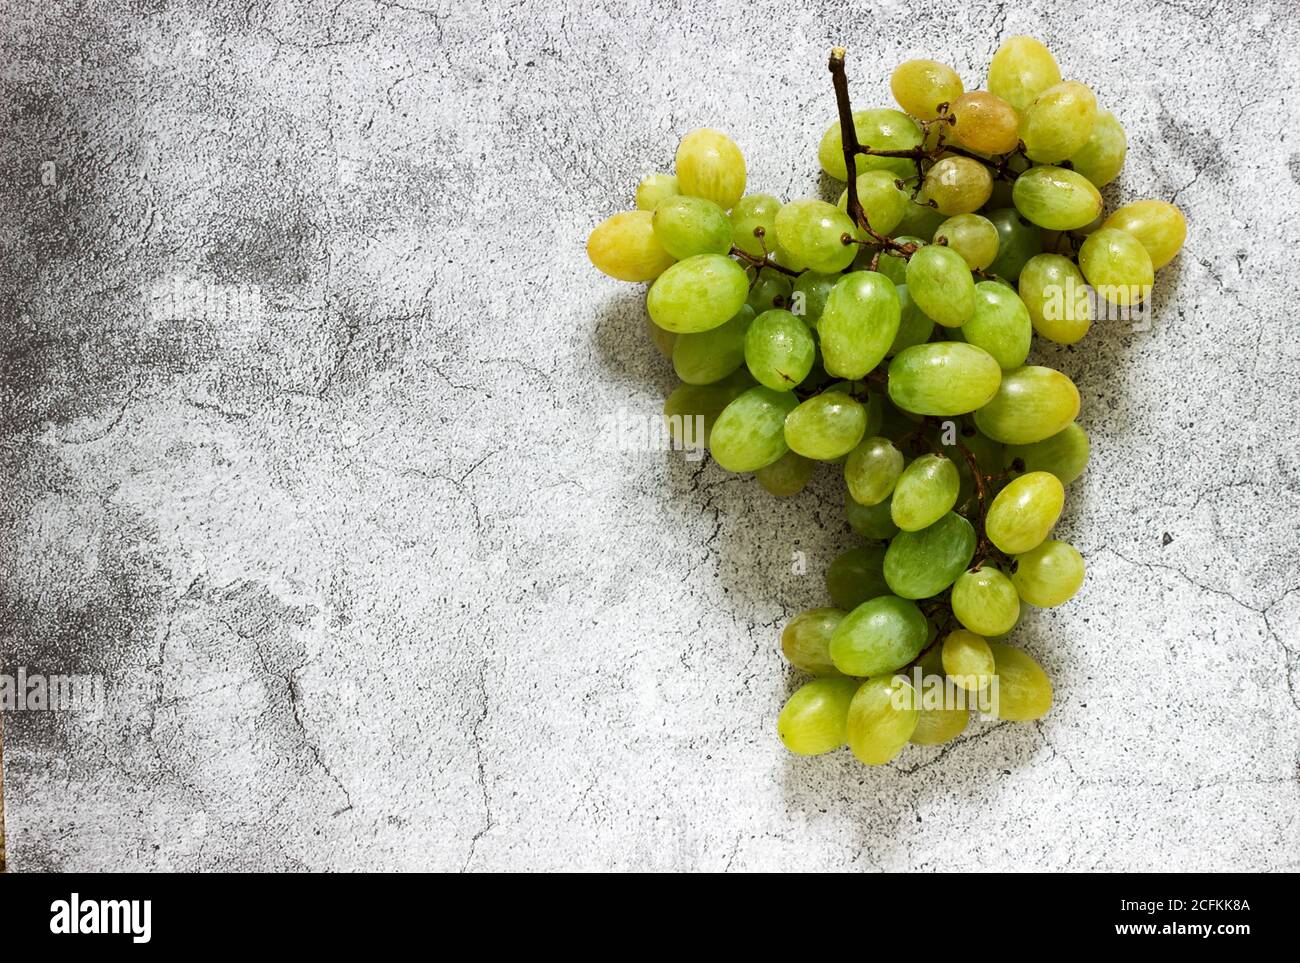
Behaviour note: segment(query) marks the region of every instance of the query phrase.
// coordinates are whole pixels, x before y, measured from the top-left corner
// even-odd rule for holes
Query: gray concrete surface
[[[3,286],[3,661],[12,669],[103,677],[103,713],[7,712],[3,752],[11,869],[1300,870],[1297,735],[1300,705],[1300,520],[1295,251],[1300,238],[1299,23],[1285,3],[1160,2],[1141,23],[1113,0],[1017,5],[963,0],[943,10],[899,2],[748,5],[338,0],[328,3],[4,2],[0,24]],[[775,503],[752,482],[665,452],[618,452],[600,426],[618,408],[652,415],[673,380],[643,336],[641,291],[597,275],[582,251],[590,226],[629,202],[639,176],[668,166],[681,133],[702,124],[729,130],[749,157],[751,187],[793,197],[817,191],[816,140],[834,112],[824,60],[832,43],[847,43],[856,104],[888,104],[887,71],[909,55],[946,59],[976,87],[1001,38],[1032,32],[1124,122],[1132,139],[1127,169],[1108,199],[1176,198],[1194,225],[1184,254],[1161,274],[1152,330],[1101,327],[1076,349],[1035,349],[1079,382],[1095,457],[1070,492],[1062,530],[1088,557],[1089,583],[1070,605],[1029,618],[1017,634],[1055,678],[1058,705],[1039,725],[978,725],[951,748],[909,750],[895,767],[867,770],[846,756],[795,760],[774,739],[774,717],[794,681],[775,645],[784,618],[824,599],[820,572],[850,538],[832,474],[792,502]]]

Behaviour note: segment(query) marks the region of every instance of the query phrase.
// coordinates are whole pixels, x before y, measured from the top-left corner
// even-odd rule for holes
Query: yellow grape
[[[638,210],[617,213],[596,226],[590,234],[587,244],[587,252],[592,265],[609,276],[620,280],[636,282],[653,280],[675,263],[675,259],[662,247],[654,232],[651,211]]]
[[[779,738],[789,751],[801,755],[817,755],[837,749],[845,743],[847,718],[854,695],[859,685],[858,680],[842,677],[825,677],[811,681],[796,691],[789,699],[779,715],[777,726]]]
[[[1120,207],[1103,222],[1102,227],[1123,230],[1136,237],[1147,251],[1152,263],[1153,270],[1157,270],[1169,263],[1177,254],[1184,242],[1186,235],[1186,221],[1181,211],[1173,204],[1159,200],[1140,200]]]
[[[1005,99],[984,91],[972,91],[963,94],[951,103],[949,112],[955,121],[944,126],[949,137],[959,145],[984,154],[994,155],[1007,153],[1016,149],[1020,138],[1019,130],[1020,118],[1015,109]]]
[[[730,210],[743,196],[746,183],[746,164],[739,147],[724,133],[706,127],[689,132],[682,140],[676,152],[675,165],[679,191],[684,194],[712,201],[724,210]]]
[[[961,688],[974,692],[984,688],[991,680],[995,670],[994,657],[988,642],[980,635],[965,629],[957,629],[947,635],[942,646],[942,662],[945,673]]]
[[[890,762],[909,741],[917,726],[919,711],[915,694],[908,682],[900,676],[869,679],[861,684],[849,707],[846,732],[849,748],[861,762],[871,765],[881,765]]]
[[[1043,44],[1031,37],[1021,35],[1008,38],[997,50],[991,61],[988,76],[988,90],[1007,101],[1018,111],[1023,113],[1038,95],[1061,81],[1060,71],[1052,55]]]
[[[1051,709],[1053,694],[1051,682],[1036,661],[1024,651],[999,643],[987,643],[994,657],[998,685],[995,715],[1000,719],[1015,721],[1032,721],[1045,715]]]
[[[960,76],[950,67],[935,60],[917,59],[898,64],[890,78],[891,91],[899,105],[909,114],[922,120],[934,120],[937,116],[937,106],[946,103],[950,105],[962,94],[963,86]]]

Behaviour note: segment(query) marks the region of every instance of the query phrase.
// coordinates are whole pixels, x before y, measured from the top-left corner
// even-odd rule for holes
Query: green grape
[[[638,209],[652,212],[660,202],[669,197],[680,195],[676,176],[664,173],[652,173],[643,178],[638,185],[635,197],[636,205]]]
[[[888,393],[894,404],[907,411],[922,415],[951,416],[977,410],[995,397],[1002,375],[998,362],[983,348],[958,342],[935,342],[911,347],[901,352],[889,363]]]
[[[934,240],[936,244],[943,243],[959,254],[970,268],[982,270],[988,268],[997,255],[999,239],[997,228],[987,218],[974,214],[960,214],[946,220],[935,229]]]
[[[812,329],[817,330],[831,291],[840,278],[839,274],[827,274],[811,271],[806,271],[801,274],[793,285],[791,311],[807,323]]]
[[[892,521],[891,508],[891,499],[887,498],[883,501],[871,506],[863,505],[855,500],[850,492],[845,493],[845,510],[847,519],[852,530],[861,537],[882,540],[891,538],[899,531]]]
[[[950,741],[955,738],[967,727],[970,713],[966,707],[948,708],[926,708],[922,704],[918,717],[916,726],[910,739],[911,743],[919,745],[939,745]]]
[[[861,685],[851,702],[847,720],[846,737],[850,749],[858,760],[869,765],[882,765],[892,761],[905,746],[915,731],[920,713],[916,705],[917,700],[911,686],[900,675],[887,678],[869,679]]]
[[[737,372],[744,375],[749,384],[737,384],[734,376],[712,385],[680,385],[669,394],[665,401],[663,412],[666,427],[677,446],[684,449],[702,449],[709,444],[712,428],[721,412],[741,393],[753,384],[746,372]]]
[[[808,458],[823,461],[835,460],[851,452],[861,440],[867,426],[867,408],[847,393],[838,391],[828,391],[805,400],[789,414],[785,426],[786,441],[792,450]]]
[[[755,470],[755,476],[761,486],[772,495],[779,497],[791,497],[804,489],[810,480],[815,466],[812,461],[790,450],[774,462]]]
[[[986,533],[993,544],[1005,554],[1018,554],[1026,552],[1043,542],[1058,520],[1064,505],[1064,488],[1060,480],[1044,470],[1024,474],[1007,484],[993,500],[986,517]]]
[[[948,216],[976,211],[988,201],[992,192],[992,177],[988,167],[978,161],[968,157],[958,155],[944,157],[937,161],[925,175],[921,196],[925,200],[933,201],[937,210],[941,213]]]
[[[1140,303],[1149,295],[1154,279],[1152,261],[1146,249],[1138,239],[1128,232],[1115,228],[1101,228],[1086,238],[1079,250],[1079,265],[1084,277],[1100,297],[1113,304],[1124,306]]]
[[[931,598],[949,587],[972,560],[976,545],[975,531],[967,519],[949,511],[931,526],[916,532],[900,532],[891,542],[886,552],[884,569],[886,581],[894,593],[904,598],[915,599]]]
[[[1020,613],[1020,601],[1017,591],[1009,578],[997,568],[986,565],[977,570],[964,572],[954,582],[951,595],[951,603],[954,615],[967,629],[982,636],[1000,636],[1011,630],[1018,621]]]
[[[655,235],[651,212],[638,210],[617,213],[596,226],[590,234],[587,244],[588,257],[596,268],[610,277],[631,282],[650,281],[658,277],[674,264],[675,260],[664,248]]]
[[[659,328],[647,314],[644,319],[645,326],[650,339],[660,354],[669,359],[672,358],[678,334]]]
[[[812,334],[805,323],[786,310],[774,309],[759,315],[750,325],[745,337],[744,356],[749,371],[760,384],[777,391],[789,392],[810,373],[817,349]]]
[[[932,237],[937,226],[945,220],[946,216],[928,205],[909,200],[902,219],[896,227],[895,239],[899,241],[928,238]]]
[[[1058,164],[1084,148],[1090,138],[1097,114],[1096,98],[1090,88],[1076,81],[1068,81],[1054,85],[1042,92],[1025,111],[1020,125],[1020,140],[1024,143],[1026,155],[1037,164]]]
[[[747,299],[749,284],[745,271],[732,258],[715,254],[705,254],[692,257],[674,264],[661,274],[650,287],[646,303],[651,317],[661,328],[678,333],[689,333],[705,331],[718,326],[735,316]]]
[[[958,145],[985,155],[1007,154],[1018,147],[1020,119],[1015,109],[1005,99],[984,91],[973,91],[962,94],[951,103],[949,113],[954,119],[953,123],[943,125],[947,136]]]
[[[861,603],[848,613],[835,629],[831,637],[829,651],[836,668],[846,675],[865,677],[891,671],[906,665],[922,650],[928,634],[928,625],[925,617],[913,602],[888,594],[884,594]]]
[[[1151,260],[1153,270],[1157,270],[1169,263],[1179,251],[1186,237],[1186,221],[1181,211],[1171,203],[1159,200],[1140,200],[1120,207],[1103,222],[1102,227],[1120,229],[1136,237],[1146,250]]]
[[[845,615],[844,611],[834,608],[822,607],[799,612],[783,629],[781,637],[782,652],[789,663],[800,670],[816,675],[839,675],[829,654],[829,642],[833,632]]]
[[[765,257],[772,249],[776,216],[782,205],[778,198],[768,194],[758,193],[744,196],[732,209],[730,215],[734,243],[738,248],[754,257]]]
[[[1004,374],[996,394],[990,402],[975,412],[974,418],[978,429],[993,440],[1012,445],[1030,444],[1051,437],[1075,419],[1080,409],[1079,393],[1072,381],[1058,370],[1040,366],[1026,366]]]
[[[910,201],[909,193],[897,187],[897,179],[891,171],[871,170],[858,175],[856,182],[858,198],[872,228],[882,234],[889,234],[899,224]],[[840,195],[837,205],[841,210],[847,212],[848,194],[847,188]]]
[[[852,498],[862,505],[876,505],[891,495],[904,466],[902,453],[886,438],[874,436],[865,439],[851,451],[844,465],[844,477]]]
[[[895,99],[905,112],[921,120],[934,120],[938,115],[937,108],[941,105],[954,103],[964,90],[960,76],[949,66],[932,60],[916,59],[901,63],[894,70],[890,79],[890,88]]]
[[[958,687],[974,693],[989,685],[995,672],[995,659],[987,641],[981,635],[965,629],[951,631],[945,638],[942,647],[942,663],[944,671]]]
[[[1060,344],[1072,344],[1080,341],[1090,328],[1092,320],[1092,303],[1084,276],[1070,259],[1058,254],[1039,254],[1029,260],[1021,271],[1018,286],[1019,295],[1028,312],[1033,328],[1043,337]]]
[[[746,390],[727,405],[712,427],[710,449],[714,459],[724,469],[734,472],[754,471],[776,461],[788,451],[784,438],[784,420],[798,402],[791,394],[759,386]]]
[[[1087,464],[1090,448],[1087,435],[1077,423],[1071,423],[1059,432],[1041,441],[1032,444],[1007,446],[1004,453],[1004,462],[1007,467],[1015,467],[1024,471],[1046,471],[1056,476],[1064,486],[1082,474]]]
[[[743,305],[734,317],[722,325],[703,332],[678,334],[671,358],[679,379],[687,384],[702,385],[717,382],[738,369],[744,362],[745,335],[756,314],[748,305]]]
[[[1013,370],[1023,365],[1030,348],[1033,330],[1030,315],[1023,302],[1014,290],[1001,283],[993,281],[982,281],[976,284],[976,305],[971,319],[958,332],[967,343],[981,348],[993,357],[1003,371]]]
[[[818,324],[820,345],[826,370],[834,376],[846,378],[862,378],[882,361],[898,332],[901,319],[901,307],[894,284],[877,272],[857,271],[843,276],[832,289]]]
[[[790,305],[793,286],[788,276],[770,268],[763,268],[758,274],[750,290],[747,303],[757,315],[775,308],[786,308]]]
[[[927,342],[933,333],[935,322],[924,313],[913,301],[905,283],[896,285],[895,289],[900,305],[900,322],[898,332],[888,350],[887,356],[893,356],[910,347]]]
[[[1023,113],[1040,94],[1061,81],[1060,71],[1051,53],[1039,41],[1027,36],[1011,36],[998,48],[991,61],[988,74],[988,90],[1004,99],[1017,111]]]
[[[1014,283],[1019,276],[1024,265],[1028,260],[1042,251],[1042,233],[1040,229],[1023,217],[1013,207],[990,211],[986,216],[997,230],[999,237],[998,253],[988,269],[991,273]]]
[[[999,719],[1023,722],[1042,718],[1052,707],[1053,693],[1050,681],[1042,669],[1034,659],[1022,651],[1000,643],[990,642],[989,647],[994,657],[998,687],[995,714]]]
[[[1046,540],[1028,552],[1016,556],[1011,578],[1022,600],[1038,607],[1053,607],[1068,601],[1078,591],[1084,579],[1085,569],[1083,558],[1074,547],[1062,541]]]
[[[788,750],[800,755],[816,755],[831,751],[844,745],[847,737],[847,716],[854,696],[860,684],[858,680],[836,676],[815,679],[798,689],[789,699],[779,715],[777,726],[779,737]]]
[[[891,594],[884,580],[883,571],[884,548],[879,546],[851,548],[837,556],[828,568],[825,577],[827,590],[835,606],[848,612],[855,610],[860,604],[875,598]]]
[[[853,121],[859,145],[880,150],[908,149],[921,145],[923,136],[920,128],[912,118],[897,110],[882,108],[853,112]],[[818,151],[819,162],[826,173],[842,182],[847,180],[840,123],[836,121],[826,131],[821,140]],[[855,159],[858,174],[868,170],[886,170],[901,178],[909,176],[914,170],[910,159],[858,155]]]
[[[906,281],[913,300],[925,314],[940,324],[950,327],[958,327],[969,319],[974,309],[974,285],[969,268],[960,255],[944,246],[930,245],[921,248],[912,254],[906,269]]]
[[[857,245],[844,243],[843,237],[860,237],[861,233],[846,214],[833,205],[817,199],[806,198],[793,201],[782,206],[775,220],[775,234],[778,241],[799,263],[821,273],[836,273],[849,266],[857,252]]]
[[[729,210],[743,197],[746,181],[746,167],[744,158],[738,146],[725,134],[712,129],[702,128],[690,132],[682,138],[676,153],[675,166],[679,189],[682,194],[703,198],[712,201],[724,210]]]
[[[1103,187],[1115,179],[1121,171],[1127,152],[1127,139],[1123,127],[1111,112],[1099,109],[1089,138],[1086,144],[1069,157],[1072,168],[1084,176],[1098,188]]]
[[[727,254],[732,247],[732,226],[727,214],[713,202],[698,197],[676,196],[664,200],[653,210],[652,221],[656,236],[667,252],[679,260],[699,254]]]
[[[904,470],[897,481],[891,500],[891,513],[894,523],[903,531],[913,532],[926,528],[940,519],[955,505],[959,487],[958,469],[948,457],[936,454],[927,454],[914,459]]]
[[[877,265],[878,272],[897,286],[905,283],[908,260],[898,254],[883,249]],[[894,240],[900,245],[915,244],[918,248],[926,246],[929,242],[920,237],[899,234]]]
[[[1086,177],[1074,171],[1052,166],[1033,167],[1017,178],[1011,192],[1014,206],[1026,219],[1042,228],[1061,231],[1074,230],[1087,226],[1102,213],[1102,199],[1097,189]]]

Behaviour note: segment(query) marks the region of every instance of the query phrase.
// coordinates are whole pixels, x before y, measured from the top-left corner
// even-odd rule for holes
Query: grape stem
[[[738,258],[759,269],[769,268],[791,277],[798,277],[800,272],[788,268],[763,257],[750,254],[737,247],[733,247],[729,253],[733,256]]]

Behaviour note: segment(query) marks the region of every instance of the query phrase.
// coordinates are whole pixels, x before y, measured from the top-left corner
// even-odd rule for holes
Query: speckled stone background
[[[109,695],[103,713],[8,712],[4,718],[5,811],[11,869],[951,869],[1300,870],[1300,459],[1296,255],[1300,234],[1300,23],[1286,2],[1161,1],[1144,13],[1117,1],[733,4],[332,0],[328,3],[4,2],[0,25],[0,330],[3,338],[0,658],[8,671],[102,675]],[[604,423],[614,411],[653,416],[674,379],[644,337],[641,289],[599,276],[582,250],[590,226],[629,202],[638,177],[669,165],[680,134],[702,124],[729,130],[749,157],[751,188],[793,197],[821,190],[814,145],[834,113],[825,54],[845,42],[856,105],[888,104],[887,71],[910,55],[948,60],[976,88],[1000,39],[1018,31],[1038,35],[1129,129],[1129,165],[1107,198],[1168,197],[1187,210],[1193,231],[1180,258],[1160,274],[1151,330],[1103,324],[1079,347],[1035,349],[1078,381],[1095,453],[1088,473],[1070,488],[1061,531],[1086,554],[1089,583],[1071,604],[1026,618],[1017,635],[1056,680],[1057,706],[1040,724],[977,724],[948,748],[910,748],[892,768],[864,769],[847,756],[793,759],[774,738],[774,716],[795,683],[775,644],[785,618],[824,599],[820,573],[849,544],[833,472],[788,503],[680,453],[616,451]]]

